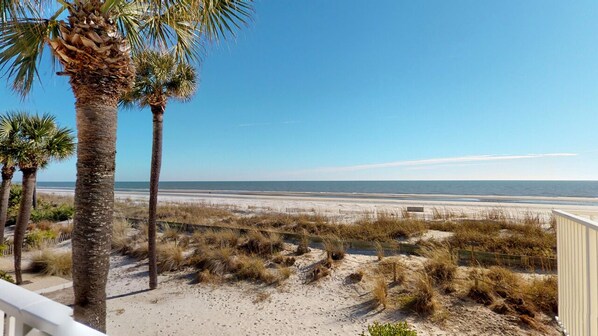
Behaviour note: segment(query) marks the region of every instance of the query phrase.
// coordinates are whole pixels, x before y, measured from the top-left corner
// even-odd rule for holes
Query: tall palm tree
[[[22,114],[15,112],[11,112],[0,117],[0,163],[2,164],[1,173],[2,181],[0,187],[0,245],[3,244],[5,226],[7,218],[7,214],[12,180],[16,167],[16,160],[15,145],[18,132],[21,128]]]
[[[44,168],[51,160],[61,160],[67,158],[75,152],[75,146],[73,132],[68,128],[57,126],[55,118],[48,114],[27,116],[23,114],[21,128],[16,142],[18,166],[23,175],[22,180],[22,192],[14,235],[14,259],[16,279],[17,284],[22,284],[21,258],[25,232],[30,219],[35,184],[38,170]]]
[[[75,210],[73,240],[74,315],[75,319],[101,331],[105,331],[106,313],[106,284],[109,266],[110,240],[114,199],[114,183],[117,104],[122,94],[128,90],[135,72],[131,57],[150,46],[172,49],[179,60],[194,60],[202,50],[201,41],[222,39],[232,35],[250,17],[252,10],[251,0],[0,0],[0,65],[13,80],[13,89],[22,94],[28,94],[36,77],[37,69],[47,45],[63,69],[56,74],[70,77],[70,85],[75,97],[78,142],[77,163],[77,179],[75,187]]]
[[[170,98],[186,101],[194,94],[196,87],[196,74],[194,69],[191,65],[177,61],[176,57],[171,53],[155,51],[146,51],[134,57],[134,64],[136,68],[136,75],[132,89],[122,97],[122,102],[125,106],[136,104],[141,108],[150,107],[153,117],[153,134],[150,181],[148,241],[149,275],[149,286],[151,290],[157,288],[157,262],[156,239],[156,216],[159,181],[162,157],[163,118],[167,103]]]

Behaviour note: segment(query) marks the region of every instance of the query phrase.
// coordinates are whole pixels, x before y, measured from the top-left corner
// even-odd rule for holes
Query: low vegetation
[[[372,291],[372,294],[377,305],[382,305],[385,310],[388,304],[388,286],[385,278],[380,276],[380,277],[375,278]]]
[[[57,222],[72,219],[74,212],[74,208],[72,198],[44,194],[40,194],[38,200],[37,208],[31,210],[31,221],[35,223],[44,221]],[[9,198],[9,206],[7,214],[7,220],[6,225],[10,226],[15,224],[22,191],[21,185],[12,185]]]
[[[353,224],[340,224],[320,215],[294,214],[278,214],[240,215],[232,209],[202,205],[169,205],[159,208],[161,220],[215,225],[212,229],[199,228],[192,235],[174,225],[165,225],[159,230],[158,261],[158,272],[192,271],[198,283],[219,283],[225,281],[248,281],[271,285],[282,283],[297,271],[305,272],[306,282],[323,281],[334,269],[345,264],[346,247],[353,240],[372,241],[377,261],[348,275],[346,283],[358,286],[370,286],[372,301],[386,309],[397,306],[420,315],[437,315],[448,294],[461,299],[468,299],[486,306],[497,314],[512,315],[534,328],[540,330],[543,313],[551,317],[557,314],[557,285],[555,276],[539,276],[528,279],[504,267],[477,268],[468,273],[457,267],[455,251],[459,249],[549,257],[554,256],[555,237],[554,228],[542,222],[539,216],[527,214],[516,224],[500,211],[491,211],[476,220],[464,219],[461,215],[439,210],[434,214],[435,220],[424,221],[413,218],[406,218],[400,213],[381,213],[376,216],[367,215]],[[147,225],[141,221],[133,226],[125,220],[116,220],[113,226],[112,247],[114,253],[129,255],[140,260],[147,259]],[[400,257],[385,254],[398,239],[418,237],[427,230],[449,231],[455,233],[442,242],[428,242],[421,253],[425,258],[416,268],[410,263],[408,268]],[[70,256],[43,250],[34,260],[32,271],[65,276],[70,275]],[[41,242],[69,231],[69,226],[58,226],[43,220],[29,227],[27,242],[32,246],[43,247]],[[309,252],[310,241],[321,242],[326,256],[305,270],[295,266],[301,255]],[[376,324],[368,327],[368,335],[416,335],[406,324]],[[280,236],[282,232],[294,233],[293,240],[297,245],[291,251]],[[141,217],[145,214],[135,205],[120,206],[121,213],[129,211]]]
[[[445,247],[441,248],[431,249],[425,250],[423,254],[427,257],[427,261],[424,264],[424,271],[434,285],[441,286],[445,288],[451,287],[456,275],[457,267],[456,263],[449,249]]]
[[[12,283],[14,283],[14,278],[9,274],[6,271],[0,270],[0,280],[3,280]]]
[[[436,296],[438,296],[434,290],[430,277],[423,273],[419,273],[416,277],[414,287],[408,295],[404,297],[402,301],[404,309],[410,310],[421,315],[429,315],[435,312],[438,305]]]
[[[378,322],[374,322],[373,324],[368,326],[367,329],[368,329],[367,334],[365,332],[360,335],[361,336],[417,336],[417,332],[411,329],[406,322],[392,323],[388,323],[382,324]]]
[[[33,256],[29,270],[31,273],[41,273],[47,275],[61,276],[64,277],[70,277],[72,272],[72,256],[71,251],[58,251],[44,250]]]

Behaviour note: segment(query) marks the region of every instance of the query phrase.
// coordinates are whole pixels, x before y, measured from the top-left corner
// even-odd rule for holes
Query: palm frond
[[[130,107],[135,104],[142,107],[160,104],[165,104],[169,98],[179,99],[184,101],[190,99],[195,92],[197,84],[196,73],[193,67],[186,62],[178,61],[176,57],[171,53],[152,50],[148,50],[134,56],[134,61],[136,69],[136,75],[132,89],[121,98],[121,106]]]
[[[194,9],[197,15],[198,29],[211,40],[216,40],[225,39],[231,36],[234,38],[236,30],[247,24],[253,13],[253,0],[196,0]]]
[[[21,169],[28,168],[44,168],[51,160],[61,160],[66,158],[73,154],[75,149],[74,137],[71,129],[57,126],[55,117],[49,114],[37,115],[39,114],[29,115],[24,114],[21,121],[20,128],[15,144],[16,161]]]
[[[37,67],[42,57],[45,46],[45,41],[58,33],[57,28],[57,21],[53,20],[37,19],[23,19],[6,22],[0,26],[0,70],[4,70],[6,76],[13,80],[13,89],[22,95],[26,94],[30,91],[35,78],[38,74]]]
[[[44,9],[49,7],[53,1],[47,0],[0,0],[0,24],[4,23],[8,21],[15,20],[25,17],[39,17],[38,13],[41,13]],[[64,0],[58,0],[60,2]]]

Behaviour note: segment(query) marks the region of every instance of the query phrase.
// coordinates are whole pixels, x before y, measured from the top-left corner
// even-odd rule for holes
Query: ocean
[[[573,197],[598,198],[598,181],[249,181],[227,182],[177,181],[166,181],[160,183],[160,191],[191,191],[235,193],[265,193],[269,192],[280,193],[286,192],[293,193],[330,194],[344,194],[411,195],[462,195],[485,196],[520,196],[543,197]],[[115,187],[116,191],[148,191],[150,182],[116,182]],[[38,182],[38,187],[45,189],[74,189],[74,182]]]

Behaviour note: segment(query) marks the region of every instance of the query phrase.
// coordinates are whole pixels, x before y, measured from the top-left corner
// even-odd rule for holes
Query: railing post
[[[557,220],[558,287],[559,293],[558,302],[559,316],[557,320],[566,335],[585,336],[598,335],[598,223],[586,218],[555,210],[553,213]]]
[[[591,270],[592,264],[591,266],[590,249],[590,228],[586,226],[585,228],[586,242],[586,285],[587,295],[588,295],[586,300],[587,304],[586,329],[586,335],[592,335],[592,285]]]

